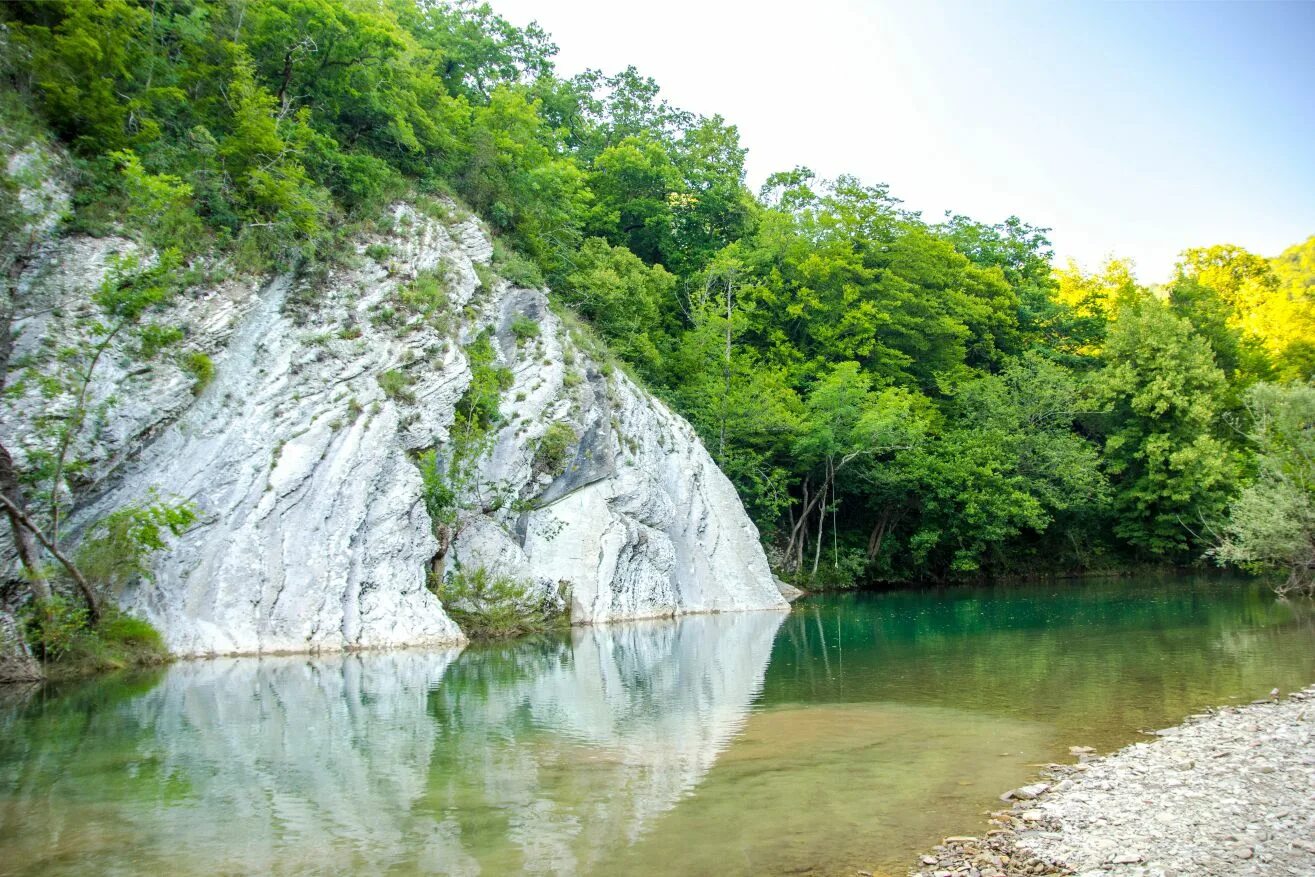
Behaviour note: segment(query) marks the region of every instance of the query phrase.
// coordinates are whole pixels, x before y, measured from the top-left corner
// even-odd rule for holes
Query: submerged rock
[[[779,578],[775,578],[774,581],[777,588],[782,597],[788,602],[794,602],[805,595],[804,591],[784,581]]]
[[[158,494],[193,502],[200,521],[153,561],[153,579],[128,587],[120,602],[160,627],[172,652],[188,655],[446,644],[465,639],[426,585],[430,568],[481,568],[516,578],[545,599],[568,599],[573,622],[593,622],[700,612],[783,607],[755,530],[731,485],[686,423],[606,361],[580,329],[570,328],[550,310],[545,293],[491,278],[491,242],[476,219],[442,222],[403,203],[393,210],[393,233],[359,242],[360,265],[311,280],[293,276],[232,278],[187,290],[158,323],[186,327],[185,352],[212,357],[215,378],[199,388],[177,355],[146,364],[130,344],[116,344],[99,369],[91,396],[100,418],[75,451],[87,464],[75,491],[82,501],[69,523],[72,534],[114,509]],[[502,419],[478,470],[482,502],[463,516],[457,536],[442,559],[413,457],[428,448],[446,454],[457,404],[472,378],[467,348],[483,332],[513,379],[501,398]],[[41,370],[91,314],[90,295],[110,268],[113,253],[135,249],[129,240],[73,237],[47,242],[19,283],[15,357]],[[29,388],[11,393],[0,412],[0,432],[19,455],[37,450],[42,440],[24,429],[36,410],[70,405]],[[398,299],[415,279],[433,279],[442,289],[440,310],[422,315]],[[563,424],[573,436],[562,471],[548,469],[537,451],[552,425]]]

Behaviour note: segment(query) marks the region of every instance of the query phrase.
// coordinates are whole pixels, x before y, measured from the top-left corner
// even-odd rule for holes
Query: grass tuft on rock
[[[564,592],[553,595],[535,595],[533,585],[506,575],[496,574],[483,567],[471,569],[457,568],[435,585],[434,590],[449,615],[471,639],[495,639],[549,631],[569,626],[569,600]]]

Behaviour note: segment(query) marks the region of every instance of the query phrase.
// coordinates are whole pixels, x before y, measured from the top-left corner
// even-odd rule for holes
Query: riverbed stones
[[[1046,783],[1034,783],[1017,788],[1010,791],[1001,796],[1001,800],[1007,801],[1014,800],[1031,800],[1036,798],[1045,792],[1050,786]]]
[[[1181,725],[1156,732],[1154,742],[1137,743],[1106,757],[1096,757],[1088,747],[1073,747],[1072,754],[1089,760],[1083,764],[1050,767],[1047,776],[1056,782],[1033,798],[991,815],[995,827],[983,842],[1006,861],[999,875],[1076,874],[1082,877],[1235,877],[1315,874],[1315,690],[1314,686],[1278,702],[1267,700],[1241,707],[1226,707],[1191,716]],[[909,874],[929,877],[937,868],[959,876],[975,868],[983,875],[980,844],[946,844],[933,850],[934,866],[925,861]]]

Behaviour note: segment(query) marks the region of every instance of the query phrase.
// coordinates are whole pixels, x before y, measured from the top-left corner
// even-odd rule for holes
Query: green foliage
[[[500,241],[495,239],[493,251],[493,270],[514,286],[529,289],[539,289],[546,285],[543,274],[537,265],[515,250],[510,248]]]
[[[470,382],[456,406],[457,425],[453,428],[468,433],[481,433],[501,422],[499,407],[501,394],[513,384],[514,376],[508,368],[497,365],[497,356],[492,343],[492,332],[486,329],[465,349],[471,373]]]
[[[460,176],[461,193],[497,230],[514,234],[529,255],[550,266],[555,265],[564,242],[569,247],[579,216],[591,198],[579,165],[562,154],[557,136],[540,114],[540,102],[520,87],[502,86],[493,89],[486,105],[474,107],[467,139],[468,161]]]
[[[180,327],[163,325],[154,323],[149,323],[141,326],[138,331],[138,335],[140,343],[139,350],[140,357],[145,360],[154,359],[161,351],[178,343],[184,338],[184,332]]]
[[[86,606],[79,602],[55,594],[49,601],[31,603],[24,607],[21,615],[26,637],[36,657],[44,661],[57,661],[69,654],[86,634],[88,626],[88,614]]]
[[[993,564],[1007,571],[1010,565],[996,556],[999,546],[1012,544],[1015,563],[1026,558],[1027,546],[1019,537],[1089,527],[1109,496],[1095,447],[1072,429],[1083,408],[1079,388],[1067,370],[1034,354],[1011,363],[1000,375],[987,375],[962,384],[948,408],[949,422],[933,437],[896,454],[889,464],[867,473],[875,496],[881,497],[883,521],[916,515],[917,527],[903,540],[893,533],[874,560],[883,577],[911,568],[928,577],[974,573]]]
[[[149,623],[122,613],[110,600],[102,603],[100,620],[92,626],[87,606],[81,601],[71,600],[57,591],[50,600],[32,600],[24,610],[25,630],[36,655],[47,662],[59,665],[60,672],[72,674],[159,662],[167,656],[161,636]],[[74,554],[76,567],[100,595],[114,595],[131,581],[150,578],[149,558],[167,547],[169,537],[181,535],[197,518],[196,508],[187,502],[164,502],[152,494],[148,502],[121,507],[95,522],[84,532]],[[53,568],[46,574],[57,577],[63,568]]]
[[[1249,390],[1245,399],[1250,421],[1249,435],[1259,454],[1256,476],[1230,506],[1219,544],[1212,553],[1219,562],[1235,564],[1257,572],[1277,572],[1288,576],[1283,590],[1315,591],[1315,387],[1301,384],[1281,385],[1259,383]]]
[[[1227,385],[1208,343],[1161,301],[1147,297],[1122,308],[1110,331],[1104,354],[1106,363],[1094,387],[1095,399],[1105,412],[1104,464],[1114,483],[1115,534],[1151,554],[1174,556],[1202,547],[1193,533],[1222,513],[1237,475],[1237,463],[1229,448],[1214,434]]]
[[[162,657],[167,653],[160,632],[147,622],[118,611],[111,611],[97,628],[101,641],[108,645],[133,650],[139,654],[144,653]]]
[[[397,295],[398,304],[406,312],[417,315],[432,323],[437,323],[436,318],[447,312],[449,305],[449,300],[446,273],[441,270],[422,274],[400,288]]]
[[[437,584],[435,591],[448,613],[467,635],[473,638],[499,638],[549,630],[570,623],[564,608],[568,603],[563,595],[535,595],[533,585],[505,575],[494,574],[482,566],[470,571],[459,567]]]
[[[100,622],[96,626],[89,625],[86,608],[79,602],[57,595],[48,601],[29,603],[20,614],[26,637],[34,655],[44,662],[50,675],[66,677],[160,663],[168,659],[168,654],[160,633],[146,621],[130,616],[112,606],[105,606]]]
[[[570,452],[577,442],[578,437],[573,427],[568,423],[557,421],[549,425],[538,441],[533,459],[532,468],[537,473],[544,473],[555,478],[564,472],[569,461]]]
[[[149,578],[149,556],[167,547],[166,537],[180,535],[196,520],[197,510],[187,502],[163,502],[152,496],[152,502],[140,505],[129,505],[118,509],[96,522],[82,538],[75,555],[76,564],[86,578],[101,591],[115,593],[131,580]]]
[[[215,367],[211,358],[205,353],[201,351],[191,351],[182,358],[180,364],[184,371],[193,378],[193,394],[199,394],[212,382],[215,372]]]
[[[491,266],[481,262],[475,262],[474,268],[478,281],[478,291],[484,293],[492,292],[497,278]]]
[[[416,401],[412,389],[414,382],[414,378],[406,372],[395,369],[385,371],[378,375],[377,382],[387,398],[391,400],[408,404],[412,404]]]
[[[179,278],[177,274],[180,258],[177,250],[164,250],[154,262],[147,264],[136,253],[113,258],[109,275],[93,295],[93,301],[111,322],[91,326],[94,335],[111,336],[119,328],[136,323],[148,310],[165,304],[176,292]]]
[[[662,339],[659,331],[674,299],[676,279],[660,265],[649,266],[627,249],[610,245],[600,238],[589,238],[574,257],[571,271],[565,276],[559,291],[564,299],[602,331],[616,353],[628,361],[639,365],[645,375],[656,374],[662,356],[654,341]]]
[[[422,481],[422,500],[435,528],[455,525],[460,483],[456,476],[461,468],[450,466],[445,468],[434,448],[420,453],[416,462]]]
[[[509,328],[519,345],[540,337],[540,327],[537,321],[523,314],[516,314],[511,320]]]
[[[193,191],[191,186],[179,177],[169,174],[151,174],[144,169],[137,155],[128,149],[109,154],[110,159],[119,163],[122,169],[124,196],[127,205],[126,218],[129,224],[140,231],[147,242],[160,249],[173,249],[183,252],[197,251],[204,238],[203,224],[193,208]]]
[[[422,481],[421,496],[431,523],[432,530],[439,544],[439,550],[434,562],[434,571],[440,571],[447,552],[470,518],[484,509],[485,496],[498,497],[498,487],[480,482],[478,462],[489,447],[489,434],[466,423],[457,422],[441,455],[437,449],[429,449],[418,454],[415,461]]]

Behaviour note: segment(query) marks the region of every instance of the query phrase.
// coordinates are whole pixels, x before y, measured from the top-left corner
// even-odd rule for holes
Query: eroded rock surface
[[[579,328],[570,328],[550,310],[544,291],[517,288],[492,276],[490,239],[475,218],[436,218],[404,204],[394,208],[392,232],[360,241],[358,265],[317,278],[233,276],[223,265],[209,266],[210,281],[187,290],[169,312],[151,318],[188,331],[182,348],[145,363],[131,342],[116,343],[99,368],[91,396],[96,417],[75,451],[86,464],[72,486],[79,505],[68,526],[72,535],[115,508],[157,495],[186,499],[198,508],[201,520],[154,562],[153,580],[128,588],[120,600],[161,628],[172,651],[190,655],[454,643],[464,638],[427,586],[426,576],[441,549],[423,501],[414,455],[429,448],[445,454],[456,405],[472,377],[466,348],[484,332],[515,381],[500,399],[504,419],[480,465],[479,481],[498,496],[465,514],[459,534],[443,561],[514,576],[546,595],[567,594],[576,623],[782,606],[756,533],[731,486],[686,423],[596,354]],[[55,367],[58,348],[76,342],[92,308],[91,294],[130,241],[78,237],[53,240],[40,249],[20,281],[15,354],[0,430],[19,455],[41,449],[42,437],[25,428],[35,412],[67,410],[73,399],[45,394],[34,376]],[[418,277],[436,277],[445,291],[441,312],[421,315],[399,303],[399,293]],[[535,452],[551,424],[566,424],[573,438],[563,470],[547,472]],[[205,353],[215,364],[214,380],[200,389],[181,365],[188,353]],[[539,326],[533,338],[512,329],[528,320]]]

